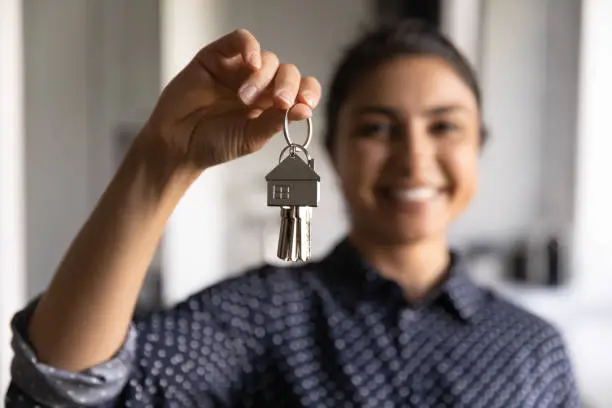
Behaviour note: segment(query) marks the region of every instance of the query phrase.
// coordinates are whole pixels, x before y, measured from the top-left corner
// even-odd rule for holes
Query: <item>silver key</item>
[[[277,254],[278,258],[287,261],[289,260],[292,243],[291,242],[292,233],[291,229],[292,225],[292,207],[281,207],[280,213],[281,215],[281,220],[279,238],[278,243]]]
[[[311,225],[312,207],[318,206],[320,176],[314,171],[314,161],[310,156],[307,148],[312,136],[312,127],[311,118],[307,119],[308,129],[307,138],[303,145],[296,144],[291,141],[288,130],[288,110],[285,115],[284,135],[288,145],[281,152],[278,165],[266,175],[267,187],[267,198],[268,206],[276,206],[281,207],[281,221],[277,253],[278,257],[283,260],[292,262],[309,260],[311,256]],[[299,157],[297,153],[303,153],[307,160],[305,161]],[[290,154],[283,159],[286,152]]]
[[[311,207],[297,207],[298,211],[297,213],[299,233],[299,259],[304,260],[304,261],[310,259],[311,255],[311,238],[310,221],[311,217],[312,209]]]
[[[298,207],[292,206],[287,207],[281,207],[281,223],[280,230],[277,253],[277,257],[285,261],[297,261],[298,259],[297,233],[298,225],[297,219],[295,215]]]

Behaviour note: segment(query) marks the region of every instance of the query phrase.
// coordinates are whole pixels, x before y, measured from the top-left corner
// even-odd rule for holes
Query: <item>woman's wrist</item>
[[[121,179],[124,175],[131,179],[135,176],[139,183],[146,193],[146,199],[176,202],[180,199],[190,186],[201,174],[205,170],[196,167],[174,153],[164,144],[162,139],[148,134],[141,133],[132,143],[125,157],[117,176]]]

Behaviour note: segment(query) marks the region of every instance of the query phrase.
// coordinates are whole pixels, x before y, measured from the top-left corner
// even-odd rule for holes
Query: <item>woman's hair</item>
[[[417,20],[405,20],[398,23],[379,26],[373,30],[368,31],[349,46],[341,60],[332,78],[326,106],[326,131],[324,139],[326,149],[332,156],[336,137],[336,129],[339,112],[343,103],[361,79],[379,66],[398,56],[423,55],[439,57],[452,67],[473,92],[480,110],[481,98],[480,88],[475,73],[467,60],[448,39],[435,28],[423,21]],[[486,139],[486,130],[481,125],[481,143]]]

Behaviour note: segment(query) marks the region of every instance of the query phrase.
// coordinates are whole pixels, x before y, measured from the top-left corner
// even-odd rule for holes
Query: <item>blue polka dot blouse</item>
[[[423,302],[408,305],[399,286],[383,278],[362,261],[354,247],[345,239],[323,261],[287,268],[265,266],[202,291],[172,309],[135,318],[124,346],[112,360],[80,373],[61,372],[39,362],[27,341],[26,330],[32,304],[13,319],[15,357],[12,366],[12,382],[6,397],[7,408],[87,406],[98,407],[365,407],[386,408],[403,407],[526,408],[579,407],[578,394],[561,336],[549,324],[475,285],[456,255],[445,279]]]

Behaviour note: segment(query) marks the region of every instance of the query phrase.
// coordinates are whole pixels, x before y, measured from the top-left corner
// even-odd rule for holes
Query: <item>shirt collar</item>
[[[327,277],[332,285],[334,293],[352,304],[361,300],[379,297],[384,294],[384,300],[390,302],[397,301],[406,302],[401,289],[398,285],[379,274],[360,254],[348,238],[344,238],[322,262],[328,266]],[[451,251],[451,262],[444,279],[424,300],[414,307],[424,307],[432,303],[440,302],[450,305],[453,312],[466,321],[472,320],[482,306],[485,295],[483,288],[478,287],[469,275],[465,262],[456,252]]]

